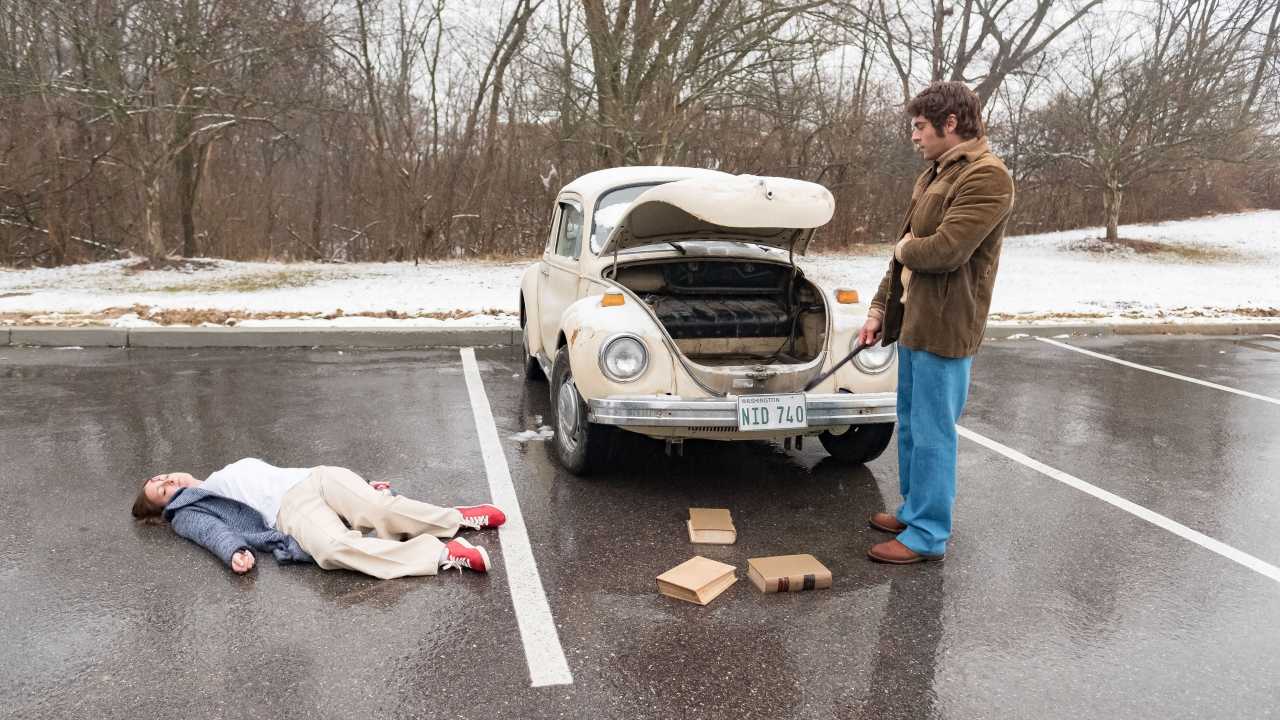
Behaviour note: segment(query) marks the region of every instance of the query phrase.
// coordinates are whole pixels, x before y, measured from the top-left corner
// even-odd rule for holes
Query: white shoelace
[[[478,515],[469,517],[464,516],[460,522],[460,524],[477,530],[482,529],[489,524],[489,515]]]
[[[440,567],[441,570],[456,569],[461,573],[462,568],[471,569],[471,562],[469,558],[457,556],[450,556]]]

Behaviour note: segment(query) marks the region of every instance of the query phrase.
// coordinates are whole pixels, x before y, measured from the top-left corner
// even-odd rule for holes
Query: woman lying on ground
[[[278,468],[258,459],[245,458],[227,466],[201,481],[186,473],[161,474],[144,481],[131,510],[137,519],[163,518],[180,535],[208,549],[239,575],[247,572],[255,566],[254,550],[271,551],[280,562],[314,562],[324,569],[345,568],[383,579],[436,574],[442,568],[486,572],[491,564],[486,550],[459,538],[444,542],[437,538],[452,538],[460,528],[489,529],[503,525],[506,515],[492,504],[452,508],[444,508],[378,491],[352,471],[340,467]],[[364,536],[371,529],[375,537]]]

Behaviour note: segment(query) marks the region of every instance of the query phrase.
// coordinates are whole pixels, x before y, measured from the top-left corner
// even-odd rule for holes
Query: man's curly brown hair
[[[915,96],[906,106],[906,112],[909,117],[924,116],[940,136],[944,134],[943,127],[949,115],[956,115],[956,134],[967,140],[983,136],[985,131],[982,121],[981,101],[976,94],[962,82],[954,81],[935,81]]]

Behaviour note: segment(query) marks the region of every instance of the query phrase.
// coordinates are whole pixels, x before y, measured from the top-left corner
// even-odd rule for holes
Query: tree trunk
[[[1115,178],[1108,178],[1104,191],[1104,212],[1106,224],[1106,241],[1112,243],[1118,241],[1118,228],[1123,192],[1122,186]]]
[[[268,141],[263,143],[262,149],[263,155],[263,177],[265,212],[265,221],[264,237],[266,242],[265,259],[270,260],[275,257],[274,233],[278,218],[274,172],[277,161],[274,142]],[[261,251],[259,246],[255,251]],[[387,191],[384,186],[383,192]]]
[[[323,249],[324,243],[323,227],[324,221],[325,194],[327,189],[328,161],[327,155],[322,154],[319,163],[318,177],[314,184],[314,192],[312,212],[311,232],[312,252],[321,256],[312,259],[328,258],[333,254]]]
[[[161,221],[162,198],[160,177],[158,171],[152,171],[144,180],[144,222],[143,227],[145,243],[153,264],[163,260],[167,254],[163,236]]]
[[[931,63],[932,67],[931,79],[936,82],[944,79],[943,66],[944,49],[943,44],[944,18],[949,12],[942,0],[937,0],[934,6],[933,15],[932,53]]]
[[[50,180],[42,194],[42,213],[48,239],[52,266],[60,266],[70,261],[69,239],[64,225],[65,209],[65,199],[63,195],[68,189],[62,167],[62,134],[55,117],[50,115],[47,122],[49,150],[48,161]]]
[[[198,254],[194,225],[194,208],[197,178],[195,172],[197,152],[193,135],[195,128],[195,117],[201,95],[193,90],[195,75],[195,49],[200,32],[199,0],[184,0],[182,8],[182,34],[178,41],[177,62],[182,91],[175,115],[174,147],[179,148],[175,161],[177,176],[176,192],[183,238],[181,254],[185,257],[192,257]]]
[[[198,253],[194,229],[195,173],[196,151],[192,143],[187,143],[181,150],[176,159],[179,211],[183,236],[182,253],[183,257],[195,257]],[[180,116],[178,136],[182,136],[184,123]]]

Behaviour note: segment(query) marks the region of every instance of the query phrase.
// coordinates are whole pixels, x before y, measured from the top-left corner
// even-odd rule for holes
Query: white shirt
[[[283,497],[293,487],[307,478],[312,468],[278,468],[256,458],[245,458],[231,464],[212,474],[202,483],[201,488],[215,494],[238,501],[258,511],[263,517],[268,527],[274,528]]]

